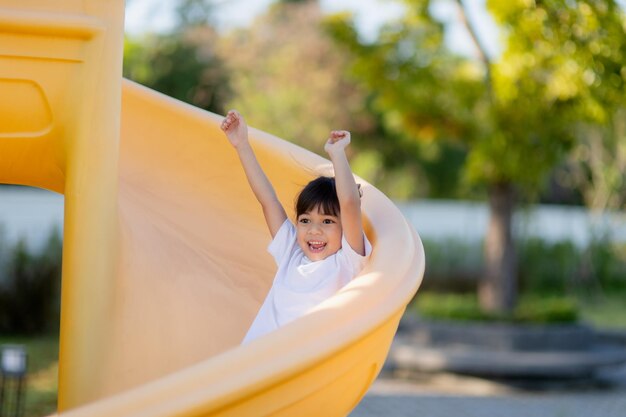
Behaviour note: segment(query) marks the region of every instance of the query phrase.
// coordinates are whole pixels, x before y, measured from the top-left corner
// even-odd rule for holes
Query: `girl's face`
[[[319,206],[312,210],[302,214],[298,217],[296,229],[297,233],[297,241],[304,254],[312,261],[318,261],[336,253],[341,248],[342,236],[342,228],[340,218],[336,216],[324,214],[319,211]]]

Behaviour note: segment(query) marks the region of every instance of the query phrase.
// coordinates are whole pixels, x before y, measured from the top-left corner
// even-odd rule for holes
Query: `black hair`
[[[336,190],[335,179],[330,177],[321,176],[308,183],[302,190],[298,196],[296,202],[296,218],[305,213],[309,212],[317,207],[325,215],[339,216],[340,212],[340,205],[338,199]]]

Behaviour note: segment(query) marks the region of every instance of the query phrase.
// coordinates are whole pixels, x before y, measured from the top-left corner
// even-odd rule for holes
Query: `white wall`
[[[626,242],[626,213],[601,213],[593,214],[584,208],[578,207],[546,205],[525,209],[519,209],[514,218],[514,227],[518,237],[541,237],[549,241],[568,240],[585,247],[592,238],[606,234],[616,241]],[[482,240],[488,224],[488,209],[485,203],[438,200],[423,200],[396,204],[422,237],[430,239],[443,240],[450,238],[459,238],[469,242]]]
[[[613,239],[626,242],[626,213],[593,215],[583,208],[559,206],[540,206],[531,210],[521,210],[515,217],[516,230],[524,236],[540,236],[551,241],[570,240],[580,245],[586,245],[595,233],[611,232]],[[63,196],[58,194],[42,190],[23,187],[0,187],[0,231],[9,242],[14,242],[23,235],[32,247],[42,244],[54,227],[62,228],[63,216]],[[481,203],[438,200],[421,200],[409,202],[398,202],[397,205],[423,238],[438,240],[444,240],[450,238],[462,239],[470,242],[481,240],[487,227],[488,215],[487,207]]]

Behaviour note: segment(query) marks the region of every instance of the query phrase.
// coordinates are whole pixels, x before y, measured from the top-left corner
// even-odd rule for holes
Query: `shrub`
[[[597,279],[597,282],[605,292],[621,292],[626,291],[626,243],[616,244],[609,244],[604,240],[594,240],[587,250],[587,260],[590,279]]]
[[[572,323],[577,321],[579,316],[577,303],[569,297],[549,297],[527,296],[522,297],[513,313],[509,315],[490,314],[481,310],[475,294],[445,294],[429,292],[418,293],[413,308],[423,317],[438,319],[469,320],[526,323]]]
[[[41,250],[34,253],[29,249],[23,239],[19,241],[11,249],[4,240],[0,241],[0,247],[3,254],[0,260],[0,334],[33,334],[57,330],[59,325],[62,242],[59,230],[54,230]]]
[[[520,242],[518,251],[519,255],[519,279],[521,293],[565,294],[572,287],[576,277],[580,255],[580,251],[572,242],[558,242],[552,243],[536,238]]]
[[[519,289],[522,294],[560,295],[576,295],[587,296],[618,292],[626,292],[626,249],[626,244],[612,242],[607,239],[595,239],[585,248],[580,248],[570,241],[550,242],[537,238],[519,240],[517,246],[518,256]],[[443,242],[424,240],[427,264],[422,289],[443,292],[475,292],[483,269],[482,242],[467,242],[450,239]]]
[[[422,288],[428,290],[465,292],[475,290],[477,279],[481,276],[483,267],[482,246],[481,242],[468,242],[455,239],[447,239],[443,241],[436,241],[424,239],[423,241],[427,264]]]
[[[468,294],[444,294],[428,292],[418,292],[414,305],[417,311],[422,316],[430,318],[465,320],[485,320],[489,317],[480,309],[476,296]]]
[[[522,296],[514,312],[513,319],[520,322],[545,323],[568,323],[577,322],[579,318],[579,309],[578,304],[573,298],[565,296],[552,296],[544,297],[533,295]]]
[[[626,290],[626,275],[622,272],[626,270],[626,245],[614,243],[606,239],[597,239],[592,241],[587,248],[579,248],[570,242],[560,242],[552,243],[536,239],[530,239],[520,243],[520,264],[519,268],[520,288],[522,293],[545,294],[568,294],[591,295],[604,292],[622,291]]]

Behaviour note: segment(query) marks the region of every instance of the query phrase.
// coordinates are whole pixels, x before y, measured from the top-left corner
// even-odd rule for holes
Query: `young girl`
[[[310,309],[334,294],[360,272],[371,252],[371,246],[363,231],[360,204],[360,191],[351,172],[344,148],[350,143],[350,134],[346,131],[332,131],[325,147],[334,167],[335,178],[319,177],[304,187],[296,201],[296,225],[291,223],[272,186],[259,164],[248,140],[247,126],[240,113],[230,110],[220,126],[237,152],[251,188],[262,207],[266,222],[273,239],[268,250],[279,266],[271,288],[263,304],[243,341],[247,343],[303,315]]]

